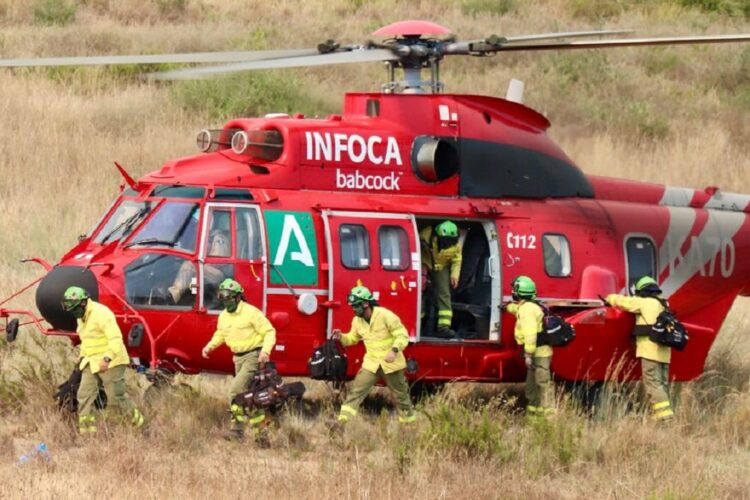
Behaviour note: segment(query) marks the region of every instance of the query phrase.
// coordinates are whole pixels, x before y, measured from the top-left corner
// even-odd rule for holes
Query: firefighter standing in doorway
[[[650,402],[652,419],[659,421],[674,418],[674,413],[671,406],[668,389],[668,377],[671,354],[671,348],[656,343],[650,340],[649,334],[659,315],[665,308],[657,298],[662,292],[655,280],[649,276],[643,276],[635,283],[635,296],[627,296],[615,294],[611,294],[606,297],[607,304],[636,315],[634,333],[636,344],[636,357],[641,359],[642,381]]]
[[[81,435],[97,433],[96,416],[94,412],[100,386],[104,387],[109,405],[114,407],[129,420],[134,427],[139,428],[144,425],[144,417],[127,395],[125,383],[125,371],[130,361],[123,339],[114,314],[108,307],[91,299],[87,291],[77,286],[71,286],[65,291],[62,302],[63,309],[73,315],[77,322],[77,331],[80,341],[80,359],[81,380],[77,394],[78,404],[78,428]]]
[[[506,311],[516,316],[516,320],[514,334],[516,342],[523,347],[524,358],[527,371],[525,391],[527,402],[526,412],[529,417],[544,416],[554,412],[550,366],[553,353],[552,347],[546,345],[537,346],[537,335],[543,331],[543,324],[544,310],[534,300],[537,294],[536,286],[533,280],[526,276],[517,276],[512,283],[512,296],[513,302],[506,306]]]
[[[342,345],[349,346],[364,341],[366,352],[362,363],[362,367],[351,384],[347,398],[341,407],[337,420],[341,425],[358,414],[358,408],[378,379],[383,378],[397,400],[399,409],[399,423],[412,423],[417,419],[409,394],[409,388],[405,375],[406,361],[403,351],[408,345],[408,332],[397,315],[389,310],[378,305],[369,289],[363,286],[357,286],[352,289],[347,300],[355,312],[350,331],[342,334],[341,330],[336,329],[332,331],[332,337],[341,341]]]
[[[456,335],[451,329],[452,316],[451,289],[455,289],[458,285],[461,270],[462,252],[459,242],[458,228],[454,222],[447,220],[435,226],[427,226],[420,231],[420,237],[422,249],[422,264],[428,266],[430,277],[430,281],[435,290],[437,297],[437,327],[436,336],[444,338],[451,338]]]
[[[218,317],[217,329],[212,338],[203,349],[202,354],[206,359],[214,349],[225,343],[232,352],[235,369],[235,376],[230,389],[230,405],[231,421],[230,432],[227,437],[234,440],[242,440],[247,422],[251,425],[258,445],[262,447],[268,447],[269,443],[265,425],[265,414],[263,410],[257,410],[250,416],[246,415],[243,407],[232,402],[235,396],[246,391],[250,381],[258,371],[260,365],[268,362],[276,341],[276,333],[273,326],[260,310],[244,301],[242,295],[244,291],[241,285],[234,280],[227,278],[219,286],[219,298],[225,308]]]

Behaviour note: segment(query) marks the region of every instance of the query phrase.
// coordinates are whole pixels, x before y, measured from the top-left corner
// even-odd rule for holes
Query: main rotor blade
[[[608,40],[576,41],[552,43],[524,44],[501,46],[494,50],[498,52],[509,51],[530,51],[553,50],[564,50],[640,46],[659,45],[676,45],[710,43],[750,42],[750,34],[733,34],[731,35],[717,35],[655,38],[641,38]]]
[[[635,31],[631,29],[619,29],[615,30],[596,30],[573,32],[563,32],[549,33],[526,35],[509,37],[505,37],[508,43],[538,40],[564,38],[571,38],[588,37],[603,36],[619,34],[631,33]]]
[[[485,39],[449,43],[444,46],[442,51],[444,54],[457,55],[465,55],[497,52],[498,48],[511,44],[516,44],[526,42],[564,38],[575,38],[605,36],[628,33],[632,33],[635,30],[627,29],[619,29],[617,30],[596,30],[573,32],[560,32],[536,34],[507,37],[501,37],[493,35]]]
[[[253,62],[243,62],[223,65],[209,66],[164,72],[151,73],[147,74],[148,77],[160,80],[171,80],[201,78],[209,75],[242,71],[251,70],[272,69],[315,66],[322,65],[382,61],[394,61],[400,58],[387,49],[358,49],[349,51],[287,58],[265,60]]]
[[[294,50],[241,51],[229,52],[206,52],[175,54],[136,55],[116,56],[93,56],[11,59],[0,59],[0,67],[28,67],[61,66],[111,65],[126,64],[190,63],[235,62],[261,60],[304,56],[318,54],[316,49],[299,49]]]

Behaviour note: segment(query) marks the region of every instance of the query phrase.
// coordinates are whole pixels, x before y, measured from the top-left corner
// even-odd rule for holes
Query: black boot
[[[449,339],[455,338],[455,332],[451,329],[447,327],[439,327],[435,333],[435,336],[440,338]]]

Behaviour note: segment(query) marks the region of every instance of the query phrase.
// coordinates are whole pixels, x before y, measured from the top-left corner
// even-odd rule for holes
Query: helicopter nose
[[[41,280],[36,293],[36,305],[42,316],[55,330],[76,331],[76,320],[71,314],[63,310],[61,303],[65,290],[71,286],[78,286],[87,291],[93,300],[99,300],[97,279],[91,270],[78,266],[56,266]]]

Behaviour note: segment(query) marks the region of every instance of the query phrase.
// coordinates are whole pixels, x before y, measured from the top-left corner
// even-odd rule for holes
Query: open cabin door
[[[329,299],[333,306],[329,311],[328,322],[328,331],[337,328],[345,332],[350,330],[353,312],[347,304],[347,296],[353,286],[364,285],[372,291],[380,305],[397,314],[408,331],[412,340],[418,339],[418,324],[421,290],[419,253],[417,248],[418,240],[414,218],[410,215],[360,212],[327,211],[323,213],[329,259]]]

